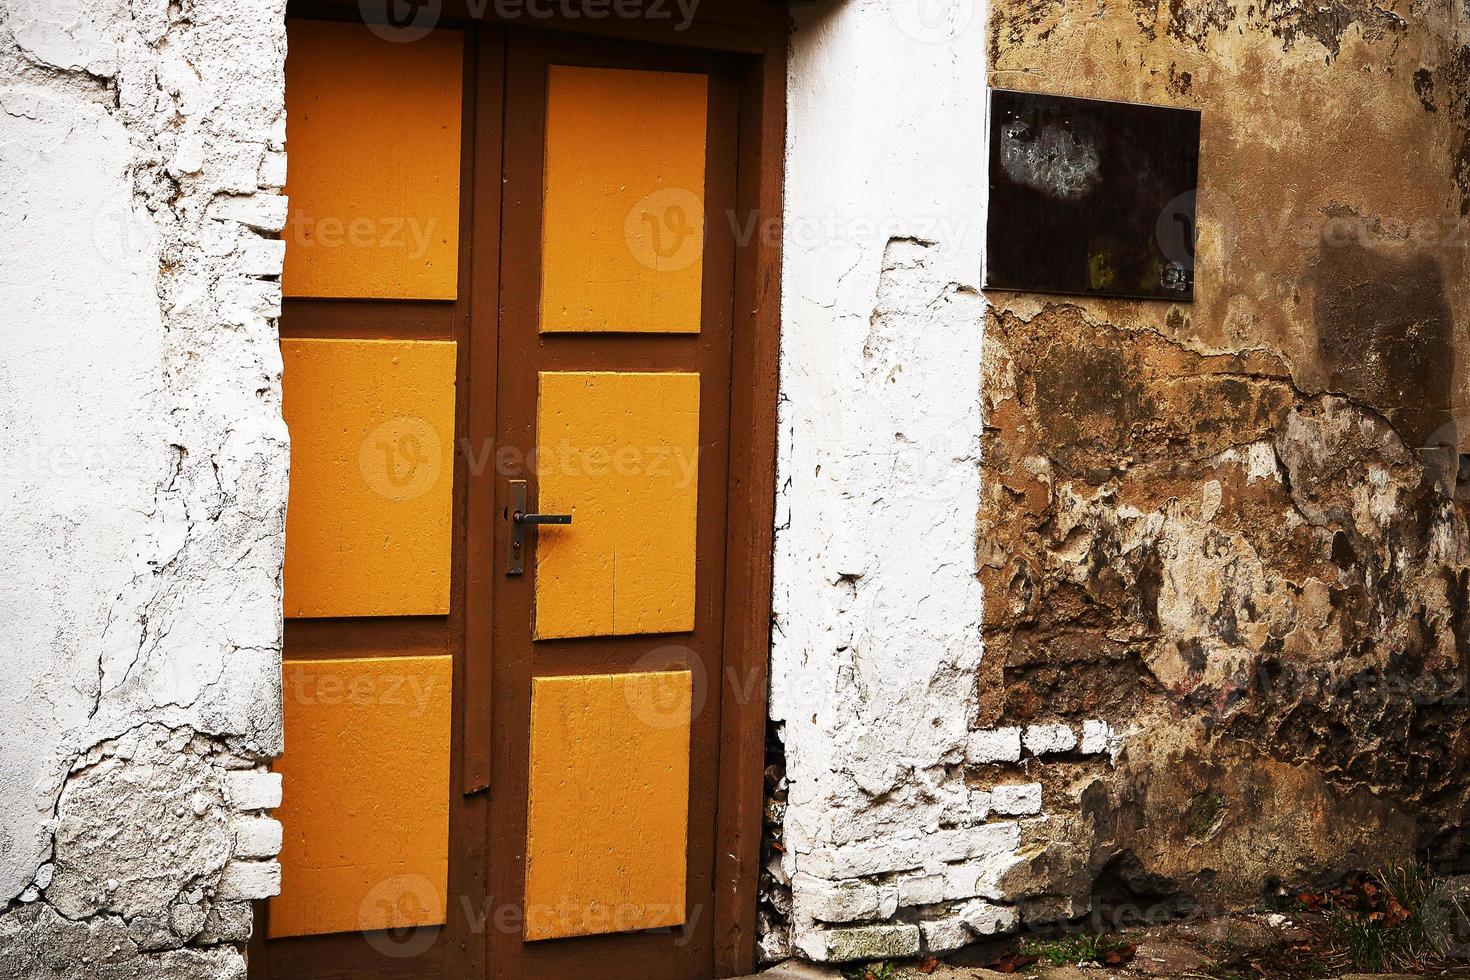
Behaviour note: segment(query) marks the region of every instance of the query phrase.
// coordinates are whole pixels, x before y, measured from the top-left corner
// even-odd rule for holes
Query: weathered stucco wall
[[[762,894],[765,953],[839,960],[939,951],[1029,923],[1254,902],[1276,888],[1416,854],[1463,865],[1461,831],[1470,784],[1465,675],[1470,566],[1461,451],[1468,438],[1466,213],[1470,208],[1470,63],[1460,7],[1442,3],[1029,0],[916,4],[849,1],[796,6],[788,137],[781,476],[768,821],[772,842]],[[979,293],[985,82],[997,86],[1203,109],[1197,302],[1185,305]],[[885,231],[860,240],[839,233],[857,218]],[[823,215],[827,234],[803,235]]]
[[[279,0],[15,0],[0,6],[0,235],[6,244],[0,303],[8,322],[0,337],[0,477],[7,519],[0,526],[0,618],[7,624],[0,725],[0,977],[243,977],[242,941],[249,935],[249,901],[275,890],[280,827],[262,814],[278,801],[279,779],[264,772],[264,759],[280,750],[280,576],[288,445],[280,413],[276,332],[282,243],[267,239],[284,220],[283,5]]]
[[[994,86],[1202,108],[1197,301],[1191,306],[990,294],[983,378],[986,424],[980,537],[986,645],[978,691],[981,723],[1002,725],[1108,719],[1120,735],[1118,757],[1105,766],[1078,759],[1035,769],[1050,816],[1027,825],[1024,846],[1036,856],[1025,888],[1009,896],[1041,914],[1079,914],[1110,901],[1247,903],[1283,886],[1417,854],[1460,865],[1470,775],[1465,676],[1470,629],[1470,549],[1459,453],[1468,439],[1467,308],[1467,64],[1464,10],[1458,2],[993,2],[988,76]]]

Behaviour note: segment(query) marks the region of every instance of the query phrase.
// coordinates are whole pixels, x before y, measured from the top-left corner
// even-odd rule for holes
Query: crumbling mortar
[[[1088,319],[1089,325],[1100,330],[1133,335],[1151,335],[1165,343],[1202,358],[1243,357],[1255,354],[1286,364],[1286,359],[1282,352],[1265,344],[1246,345],[1218,348],[1206,346],[1199,337],[1192,335],[1184,337],[1169,333],[1150,322],[1130,321],[1122,322],[1098,315],[1094,308],[1074,302],[1043,301],[1029,312],[998,305],[989,312],[993,316],[1001,316],[1025,327],[1063,311],[1074,311]],[[1280,381],[1289,379],[1290,369],[1284,369],[1282,374],[1260,374],[1261,380]],[[1103,299],[1101,309],[1106,309],[1109,301]],[[1179,323],[1187,325],[1189,320],[1183,317]]]
[[[1345,526],[1352,532],[1353,516],[1350,511],[1335,513],[1317,508],[1316,514],[1306,510],[1289,477],[1292,467],[1282,453],[1284,444],[1277,424],[1268,429],[1233,441],[1211,453],[1137,464],[1131,460],[1130,442],[1140,436],[1137,431],[1123,439],[1117,451],[1126,455],[1114,465],[1115,475],[1092,491],[1098,495],[1089,518],[1075,513],[1067,516],[1068,527],[1108,527],[1114,522],[1113,505],[1100,502],[1119,493],[1124,479],[1143,482],[1154,478],[1149,473],[1182,474],[1188,484],[1190,469],[1203,466],[1204,477],[1219,470],[1228,455],[1244,453],[1263,443],[1270,448],[1270,461],[1282,490],[1275,497],[1294,513],[1302,526],[1332,531]],[[1407,473],[1409,493],[1431,493],[1412,445],[1384,411],[1333,391],[1305,392],[1288,378],[1269,377],[1269,383],[1289,388],[1291,410],[1307,417],[1334,417],[1334,413],[1356,415],[1369,430],[1390,434],[1393,463],[1385,463],[1389,470]],[[1079,468],[1070,469],[1043,448],[1040,455],[1048,459],[1051,475],[1045,480],[1047,505],[1043,511],[1032,516],[1034,531],[1028,533],[1028,553],[1048,556],[1048,543],[1063,539],[1061,485],[1079,480],[1084,484],[1095,478]],[[1045,618],[1039,606],[1029,613],[986,624],[985,636],[1001,642],[1023,624],[1040,625]],[[1323,759],[1316,750],[1311,759],[1325,777],[1350,789],[1363,786],[1360,777],[1340,779],[1353,770],[1354,764]],[[1282,749],[1283,737],[1267,728],[1259,736],[1238,732],[1232,736],[1255,747],[1265,756],[1291,758]],[[1390,568],[1407,575],[1405,561],[1410,559],[1410,542],[1391,536],[1382,543]],[[1131,635],[1114,636],[1125,641],[1129,656],[1140,656],[1159,639],[1156,631],[1144,631]],[[1427,526],[1453,526],[1458,508],[1451,501],[1441,500],[1426,518]],[[1236,536],[1243,558],[1262,568],[1272,568],[1271,560],[1251,538]],[[1374,625],[1380,628],[1397,620],[1382,591],[1374,594]],[[1176,520],[1185,515],[1186,506],[1178,493],[1165,496],[1157,511]],[[1352,472],[1350,460],[1340,459],[1330,464],[1336,469],[1317,474],[1318,484],[1342,479]],[[1308,583],[1276,569],[1271,572],[1273,580],[1301,596]],[[1029,401],[1018,379],[1015,390],[1002,396],[1017,398],[1033,418],[1039,407]],[[1372,647],[1366,639],[1359,641],[1355,658],[1370,665],[1375,661]],[[1131,520],[1118,514],[1113,535],[1119,539],[1133,539],[1133,534],[1122,530]],[[988,426],[985,437],[990,445],[1007,436],[1004,427]],[[1249,700],[1237,700],[1222,717],[1227,721],[1249,706]],[[1111,324],[1097,324],[1084,316],[1087,328],[1105,334],[1118,328]],[[1159,532],[1157,528],[1122,551],[1151,546],[1148,539]],[[1187,378],[1181,377],[1155,382],[1164,386],[1187,388]],[[1065,567],[1058,557],[1047,558],[1055,573]],[[1145,670],[1139,679],[1156,681],[1152,687],[1159,691],[1158,679]],[[1093,554],[1101,547],[1109,547],[1099,538],[1089,546]],[[1367,789],[1374,794],[1387,792],[1386,787],[1370,784]],[[1033,325],[1027,323],[1033,335],[1040,324]],[[1168,338],[1162,338],[1175,347],[1182,346]],[[1427,532],[1415,532],[1423,542]],[[1214,378],[1214,373],[1195,376]]]

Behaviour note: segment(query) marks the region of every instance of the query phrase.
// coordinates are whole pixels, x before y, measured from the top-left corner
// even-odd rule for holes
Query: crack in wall
[[[0,714],[31,737],[1,747],[7,771],[36,787],[0,805],[0,977],[70,977],[83,962],[96,977],[238,977],[244,973],[239,947],[250,935],[250,900],[272,893],[280,869],[261,853],[259,813],[278,799],[278,779],[257,770],[280,746],[280,597],[287,440],[281,417],[275,323],[280,303],[279,267],[266,269],[255,245],[282,222],[284,9],[274,0],[103,0],[99,3],[9,5],[0,20],[0,105],[20,139],[0,147],[0,169],[14,191],[0,218],[29,248],[3,300],[34,328],[6,336],[5,426],[30,437],[29,455],[5,461],[21,520],[7,529],[6,552],[27,569],[26,589],[9,599],[23,667]],[[235,826],[245,814],[258,834],[241,852]]]

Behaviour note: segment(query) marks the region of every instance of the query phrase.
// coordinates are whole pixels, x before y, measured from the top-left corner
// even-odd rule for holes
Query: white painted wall
[[[236,943],[248,927],[248,899],[270,892],[279,870],[269,856],[235,847],[241,821],[273,804],[271,778],[253,774],[280,746],[280,581],[288,444],[281,416],[276,332],[282,243],[265,240],[284,218],[283,1],[269,0],[12,0],[0,7],[0,235],[4,250],[0,289],[0,494],[7,518],[0,522],[0,620],[5,623],[0,725],[0,959],[13,976],[51,976],[42,958],[75,941],[77,956],[105,947],[121,976],[167,964],[166,976],[227,976],[241,965]]]
[[[981,590],[976,575],[976,516],[979,508],[980,374],[984,303],[979,294],[985,177],[985,10],[976,0],[832,0],[795,6],[789,77],[780,435],[771,714],[783,727],[789,788],[783,874],[792,880],[795,951],[820,960],[917,951],[921,932],[915,924],[829,929],[817,922],[888,921],[901,906],[927,904],[917,887],[868,884],[888,872],[905,872],[913,882],[943,872],[973,879],[940,888],[954,899],[976,898],[1016,848],[1015,824],[980,824],[990,806],[967,787],[961,771],[974,708],[981,643]],[[1004,927],[1007,913],[968,908],[981,931]]]

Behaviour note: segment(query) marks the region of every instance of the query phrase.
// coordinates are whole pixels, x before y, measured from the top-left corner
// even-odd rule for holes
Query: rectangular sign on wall
[[[987,225],[985,287],[991,289],[1192,301],[1194,288],[1195,202],[1198,183],[1200,112],[1192,110],[991,89],[989,102],[990,196]]]

